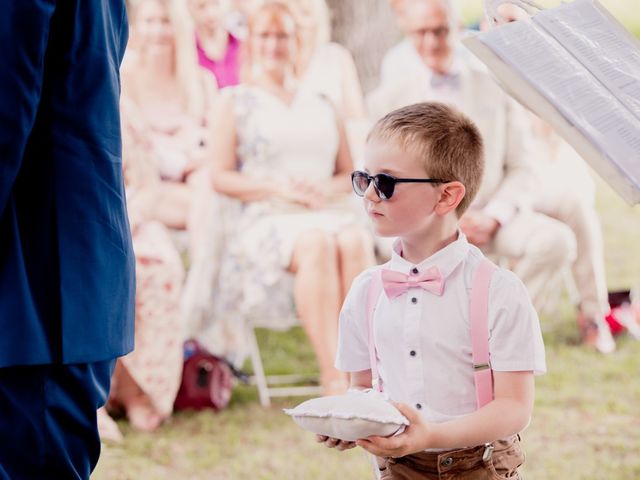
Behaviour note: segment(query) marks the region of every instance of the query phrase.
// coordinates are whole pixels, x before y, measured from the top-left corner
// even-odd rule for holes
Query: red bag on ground
[[[190,341],[185,344],[185,351],[189,352],[184,364],[181,384],[174,405],[174,410],[193,409],[198,410],[209,408],[219,411],[227,406],[231,397],[233,382],[233,372],[226,361],[210,354],[199,346],[195,341]]]
[[[618,335],[622,333],[626,330],[635,339],[640,340],[640,305],[637,301],[633,301],[632,296],[629,291],[609,292],[609,303],[612,310],[605,318],[613,335]]]

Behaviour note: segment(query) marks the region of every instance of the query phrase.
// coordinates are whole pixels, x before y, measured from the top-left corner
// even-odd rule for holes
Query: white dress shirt
[[[401,257],[401,241],[396,241],[388,268],[406,274],[420,272],[432,267],[438,267],[445,280],[443,296],[437,296],[418,287],[409,289],[407,293],[389,300],[383,290],[378,300],[374,318],[374,339],[379,359],[378,370],[386,392],[392,400],[409,404],[419,409],[428,421],[439,423],[469,414],[476,410],[476,404],[469,320],[469,301],[474,271],[483,256],[480,250],[468,243],[463,233],[459,232],[458,239],[418,264],[412,264]],[[536,375],[546,372],[544,347],[538,318],[523,284],[512,272],[499,268],[493,276],[489,293],[489,337],[491,365],[494,371],[533,371]],[[367,294],[372,273],[381,266],[368,269],[355,279],[341,310],[339,340],[336,367],[342,371],[351,372],[370,370],[366,316]]]

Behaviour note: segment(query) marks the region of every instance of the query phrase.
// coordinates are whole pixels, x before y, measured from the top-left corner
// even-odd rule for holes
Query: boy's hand
[[[335,448],[340,451],[351,449],[355,447],[356,443],[333,438],[326,436],[316,434],[316,442],[322,443],[329,448]]]
[[[408,405],[400,403],[392,402],[395,407],[408,419],[410,423],[402,434],[389,437],[372,436],[365,439],[359,440],[355,443],[374,455],[381,457],[390,457],[397,458],[421,451],[429,447],[429,435],[431,431],[431,427],[417,410]]]

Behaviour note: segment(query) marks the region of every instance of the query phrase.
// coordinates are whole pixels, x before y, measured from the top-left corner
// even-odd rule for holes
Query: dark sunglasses
[[[376,193],[381,200],[389,200],[393,195],[396,183],[447,183],[447,180],[426,178],[419,179],[411,178],[397,178],[387,174],[383,173],[372,175],[362,171],[355,171],[351,174],[353,190],[358,196],[363,197],[365,193],[372,181]]]

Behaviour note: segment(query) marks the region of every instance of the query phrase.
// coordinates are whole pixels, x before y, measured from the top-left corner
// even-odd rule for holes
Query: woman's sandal
[[[126,407],[126,415],[132,428],[136,430],[149,433],[154,431],[162,424],[163,419],[147,401],[142,399],[131,400]]]
[[[615,341],[607,324],[604,321],[601,325],[594,320],[580,314],[578,316],[578,326],[580,331],[582,343],[591,347],[604,354],[608,354],[614,352],[616,348]]]

